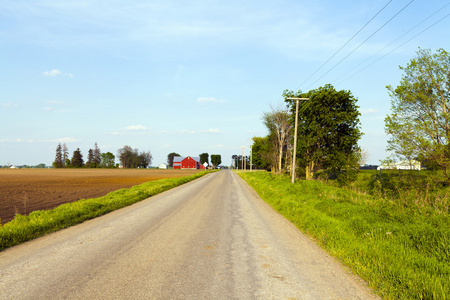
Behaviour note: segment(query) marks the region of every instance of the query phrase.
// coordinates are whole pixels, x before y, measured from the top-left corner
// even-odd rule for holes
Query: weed
[[[344,188],[316,181],[300,181],[293,185],[283,176],[278,176],[264,172],[240,174],[258,193],[267,202],[304,232],[310,235],[324,248],[368,282],[379,294],[388,299],[445,299],[450,293],[450,217],[448,213],[449,201],[446,188],[437,184],[430,184],[427,179],[416,174],[412,178],[420,181],[409,183],[397,177],[383,174],[383,179],[373,174],[359,174],[360,178],[351,186]],[[417,186],[428,187],[422,191],[418,190]]]

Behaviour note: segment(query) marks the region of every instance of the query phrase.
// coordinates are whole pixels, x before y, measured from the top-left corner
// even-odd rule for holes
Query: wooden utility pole
[[[295,120],[294,139],[293,157],[293,161],[291,169],[291,181],[293,185],[295,181],[296,157],[297,143],[297,137],[298,117],[298,110],[299,102],[300,100],[305,101],[310,99],[308,98],[302,98],[294,97],[292,98],[285,98],[288,100],[296,100],[296,109]]]
[[[250,147],[250,171],[252,171],[252,145],[254,144],[251,144]]]
[[[242,168],[245,173],[246,164],[245,166],[245,163],[246,147],[247,146],[241,146],[242,152]]]

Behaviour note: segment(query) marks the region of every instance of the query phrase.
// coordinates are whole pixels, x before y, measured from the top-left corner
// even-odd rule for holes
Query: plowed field
[[[36,210],[42,210],[51,209],[61,204],[75,201],[85,198],[93,198],[102,196],[112,191],[151,181],[167,178],[171,178],[189,176],[199,171],[197,170],[157,170],[153,169],[149,170],[145,169],[0,169],[0,213],[1,223],[3,224],[13,219],[16,213],[23,214],[28,214]]]

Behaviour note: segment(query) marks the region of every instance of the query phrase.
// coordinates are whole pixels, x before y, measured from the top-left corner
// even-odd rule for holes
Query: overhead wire
[[[399,11],[392,17],[380,27],[366,39],[356,47],[348,54],[337,63],[324,74],[311,84],[306,88],[308,89],[329,73],[346,59],[364,44],[377,33],[385,26],[390,22],[402,12],[411,4],[416,0],[412,0],[407,4]]]
[[[395,43],[402,38],[408,34],[427,21],[441,11],[446,7],[450,5],[450,3],[447,3],[447,4],[440,8],[436,11],[420,22],[397,38],[386,46],[381,49],[374,54],[345,73],[340,77],[343,77],[350,73],[365,63],[370,60],[378,54]],[[368,67],[366,67],[342,81],[338,82],[340,84],[344,82],[350,78],[354,76],[363,70],[367,68]],[[388,54],[392,53],[392,51],[382,56],[382,58]],[[373,63],[369,65],[369,66],[373,64]],[[442,20],[438,21],[439,22]]]
[[[353,35],[346,43],[342,46],[326,61],[315,71],[299,85],[298,89],[319,71],[333,58],[351,41],[374,19],[394,0],[391,0],[381,8],[370,20]]]
[[[386,56],[390,54],[409,42],[415,38],[428,30],[433,27],[437,24],[445,19],[450,16],[450,14],[447,14],[447,15],[443,17],[423,30],[406,41],[394,49],[384,55],[375,61],[365,67],[354,74],[350,76],[341,82],[342,83],[356,75],[365,70],[382,59]]]

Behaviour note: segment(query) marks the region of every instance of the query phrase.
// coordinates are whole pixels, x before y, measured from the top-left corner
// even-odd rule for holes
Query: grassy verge
[[[62,229],[105,214],[132,204],[203,176],[210,172],[204,171],[187,177],[166,179],[149,182],[134,186],[128,189],[121,189],[110,193],[103,197],[88,199],[83,199],[76,202],[68,203],[59,206],[51,210],[45,210],[35,211],[26,216],[17,214],[13,220],[3,225],[0,224],[0,251],[10,247]]]
[[[365,280],[385,299],[450,299],[450,218],[448,213],[433,207],[423,207],[419,210],[412,206],[398,205],[396,201],[352,190],[324,184],[318,181],[299,181],[292,186],[288,177],[274,175],[264,172],[238,174],[253,187],[264,200],[304,232],[311,236],[332,255],[337,258]]]

